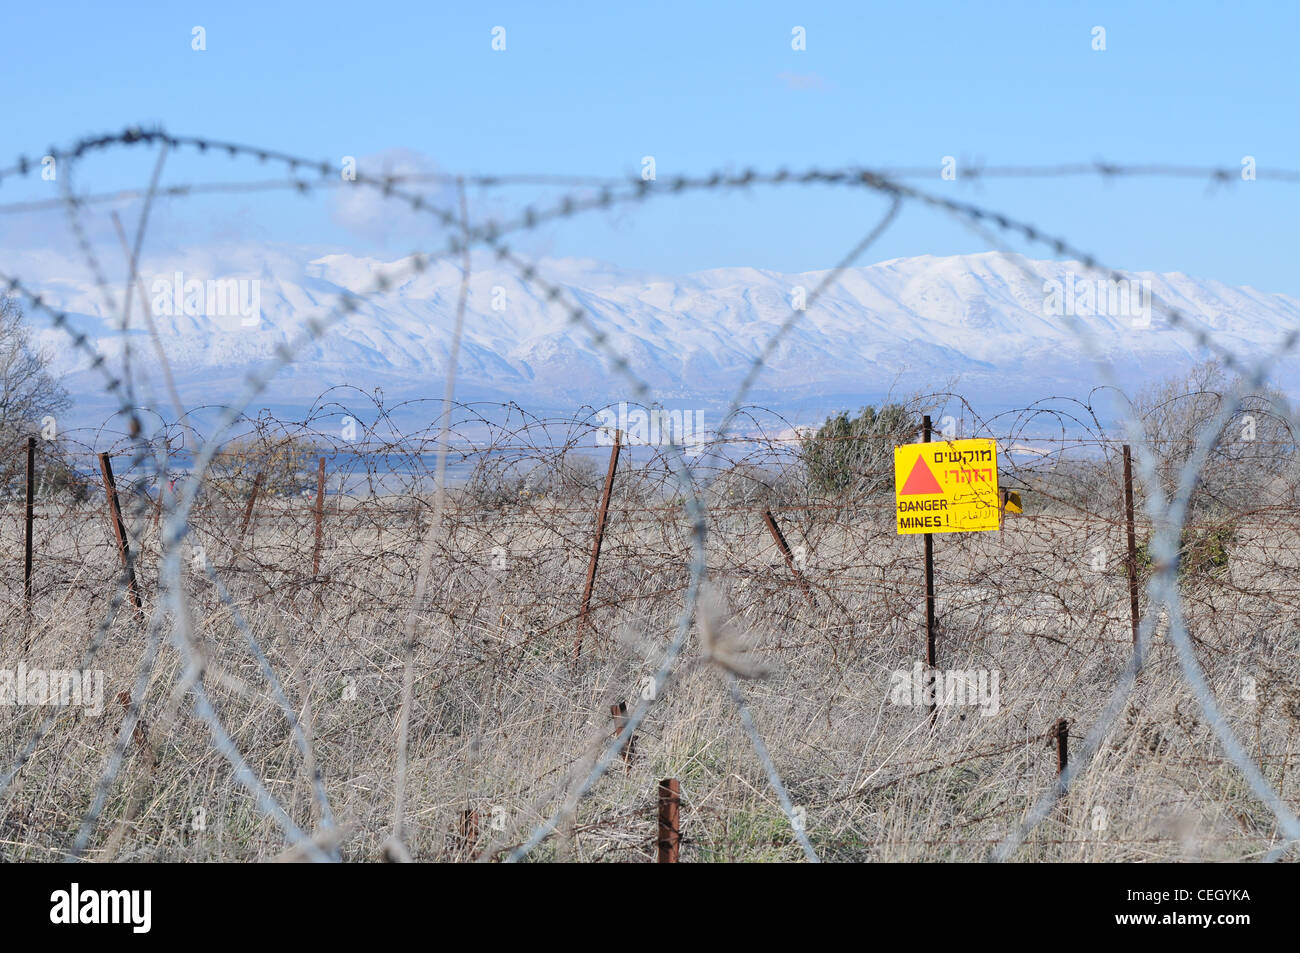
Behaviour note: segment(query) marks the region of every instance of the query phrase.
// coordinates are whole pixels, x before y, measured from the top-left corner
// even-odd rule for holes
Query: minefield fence
[[[908,208],[955,219],[1005,254],[1008,240],[1077,260],[1088,273],[1123,280],[1089,253],[1029,222],[906,183],[912,171],[853,168],[730,172],[652,182],[564,179],[569,195],[489,222],[470,222],[463,190],[516,180],[356,175],[340,184],[334,164],[272,150],[133,127],[50,151],[61,170],[59,201],[4,206],[5,214],[62,208],[105,304],[128,335],[139,265],[122,229],[127,282],[112,282],[83,219],[109,197],[72,192],[72,170],[107,150],[146,147],[156,154],[134,248],[141,247],[151,204],[213,191],[369,189],[449,230],[445,256],[462,261],[462,283],[431,469],[415,447],[387,435],[337,468],[317,462],[315,500],[301,499],[301,456],[326,444],[279,442],[252,474],[221,450],[257,395],[284,365],[362,304],[442,255],[418,253],[324,306],[225,406],[212,430],[183,444],[139,404],[131,374],[97,352],[66,312],[11,273],[0,278],[34,315],[63,330],[120,405],[125,441],[83,440],[82,453],[110,453],[123,499],[120,540],[95,503],[18,505],[9,593],[23,594],[26,509],[34,516],[32,599],[14,595],[3,652],[105,674],[123,711],[116,729],[65,707],[24,706],[6,726],[0,843],[16,856],[353,857],[612,857],[684,852],[697,858],[826,857],[1284,856],[1299,837],[1294,780],[1293,473],[1260,450],[1284,441],[1225,441],[1224,434],[1300,335],[1289,329],[1268,358],[1248,364],[1195,315],[1154,298],[1153,312],[1243,380],[1208,416],[1168,433],[1146,431],[1131,413],[1122,434],[1093,435],[1104,466],[1069,459],[1079,432],[1017,463],[1023,428],[985,429],[1006,442],[1006,480],[1028,503],[999,533],[935,541],[938,673],[913,671],[919,618],[917,555],[868,490],[831,499],[762,476],[789,445],[754,438],[740,408],[781,338]],[[702,193],[804,185],[857,189],[881,201],[882,214],[759,351],[713,437],[728,453],[691,461],[674,442],[614,483],[580,651],[575,652],[600,482],[565,466],[569,442],[533,440],[521,451],[481,434],[457,441],[451,409],[472,248],[488,251],[592,338],[637,401],[657,407],[650,389],[583,306],[510,245],[520,234],[581,214]],[[162,184],[165,159],[178,150],[255,161],[285,173],[275,181]],[[1240,170],[1100,164],[976,171],[975,175],[1195,176],[1222,187]],[[465,488],[449,487],[448,461],[458,447],[492,447]],[[1129,444],[1144,513],[1128,520],[1115,458]],[[546,446],[545,489],[499,462]],[[1070,321],[1103,386],[1121,389],[1082,321]],[[1149,570],[1135,639],[1128,573]],[[433,181],[456,186],[460,208],[444,207],[419,189]],[[1297,418],[1284,396],[1269,395],[1269,412],[1291,429]],[[1259,169],[1260,183],[1300,182],[1296,171]],[[39,164],[21,157],[0,178],[28,177]],[[349,477],[390,480],[363,496]]]
[[[1090,690],[1123,667],[1132,639],[1122,444],[1103,434],[992,434],[1002,449],[1000,484],[1021,494],[1023,513],[1007,513],[1001,533],[937,536],[935,545],[938,695],[924,699],[925,603],[920,540],[895,535],[893,492],[880,490],[880,473],[863,473],[862,488],[826,493],[809,484],[802,443],[775,414],[751,407],[747,433],[734,437],[699,481],[710,516],[707,576],[717,590],[702,610],[718,630],[687,665],[746,677],[777,768],[794,784],[794,818],[835,856],[971,856],[995,842],[916,822],[929,834],[909,840],[898,830],[866,829],[852,799],[1018,756],[1035,777],[1066,762],[1067,721],[1087,720]],[[536,722],[617,737],[625,784],[696,762],[673,751],[673,719],[699,717],[699,695],[656,684],[647,663],[673,636],[675,610],[690,587],[691,524],[661,448],[600,447],[605,434],[593,423],[535,420],[496,434],[496,444],[457,443],[466,477],[448,489],[434,559],[436,581],[419,613],[418,631],[446,633],[437,651],[417,657],[417,727],[431,746],[458,736],[447,710],[468,719],[465,694],[514,683],[517,691],[547,696]],[[391,652],[380,636],[401,624],[429,525],[434,469],[420,435],[343,442],[330,424],[282,423],[234,442],[240,457],[203,487],[190,513],[183,577],[204,671],[227,711],[244,711],[240,750],[263,751],[266,711],[247,649],[231,639],[227,613],[241,612],[281,670],[310,674],[317,765],[329,787],[350,782],[359,753],[344,740],[392,712],[368,706],[394,688]],[[1242,509],[1219,508],[1188,522],[1181,593],[1197,652],[1239,694],[1252,687],[1254,716],[1269,712],[1254,755],[1284,778],[1293,758],[1289,729],[1300,717],[1294,677],[1298,513],[1284,486],[1292,467],[1289,445],[1269,452],[1275,492]],[[12,603],[4,644],[57,669],[73,664],[80,647],[67,641],[67,620],[79,617],[85,637],[119,591],[121,556],[105,473],[114,471],[145,612],[162,603],[163,505],[159,484],[124,468],[94,471],[98,458],[82,451],[83,500],[62,488],[34,504],[32,607],[22,606],[25,506],[8,506],[0,523],[7,555],[0,577]],[[582,759],[560,745],[533,778],[506,771],[475,778],[473,766],[488,743],[505,745],[520,712],[509,706],[477,714],[460,770],[465,792],[416,825],[407,847],[423,858],[490,859],[520,845],[520,825],[538,819],[520,806],[545,797],[545,779]],[[732,832],[726,808],[713,803],[692,821],[692,773],[684,770],[683,816],[641,806],[635,790],[613,794],[589,824],[580,812],[561,839],[581,856],[746,857],[757,849],[753,833]],[[856,736],[874,719],[899,745],[863,779],[839,765],[827,774],[794,753],[803,744],[780,693],[789,692],[825,721],[818,747]],[[1128,845],[1156,851],[1168,835],[1114,839],[1092,829],[1097,817],[1084,810],[1071,830],[1065,812],[1035,848],[1123,853]],[[663,714],[627,733],[627,702],[664,691]],[[153,736],[137,722],[131,748],[145,766],[180,740]],[[130,652],[145,624],[127,611],[115,618],[108,646]],[[1030,790],[1011,788],[980,828],[1023,814]],[[131,669],[118,657],[108,671],[105,698],[131,697]],[[157,829],[132,832],[165,856],[194,842]],[[1170,764],[1211,773],[1224,764],[1193,746]],[[277,486],[264,469],[287,444],[296,454]],[[48,778],[83,783],[90,764],[62,764]],[[165,683],[146,692],[140,713],[169,708]],[[1134,527],[1145,554],[1154,526],[1139,514]],[[1262,834],[1225,839],[1246,852],[1269,839]],[[1243,632],[1259,652],[1250,668],[1240,666]],[[1160,753],[1169,744],[1158,727],[1139,721]],[[17,825],[15,841],[40,843],[30,824]],[[299,828],[313,824],[310,799],[299,805]],[[15,737],[34,728],[40,714],[15,721]],[[981,712],[1006,709],[995,730]],[[593,574],[593,541],[603,529],[603,545]],[[1149,556],[1136,570],[1145,585],[1152,569]],[[1220,471],[1244,465],[1227,456]]]

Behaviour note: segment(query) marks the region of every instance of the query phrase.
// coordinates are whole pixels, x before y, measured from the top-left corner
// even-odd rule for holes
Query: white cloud
[[[383,245],[416,243],[423,248],[431,248],[446,232],[437,214],[412,209],[408,200],[397,195],[385,196],[381,188],[345,184],[331,193],[329,211],[331,221],[356,236]],[[452,183],[423,178],[437,175],[442,171],[431,158],[414,150],[398,148],[356,158],[356,173],[371,178],[415,176],[412,180],[394,183],[394,191],[406,196],[419,194],[429,208],[444,208],[455,211],[459,205],[456,189]]]
[[[777,74],[777,78],[791,90],[823,90],[827,88],[827,84],[818,73],[794,73],[787,70]]]

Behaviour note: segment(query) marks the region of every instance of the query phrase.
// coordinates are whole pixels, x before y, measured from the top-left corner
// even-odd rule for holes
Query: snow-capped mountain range
[[[951,387],[976,404],[999,409],[1050,396],[1084,397],[1102,381],[1074,327],[1082,326],[1123,385],[1184,368],[1207,354],[1150,304],[1152,294],[1213,330],[1213,340],[1246,357],[1271,354],[1288,329],[1300,327],[1300,299],[1173,273],[1131,273],[1124,287],[1099,284],[1079,263],[1034,261],[991,254],[895,259],[849,270],[802,314],[770,357],[751,394],[754,403],[827,409]],[[386,397],[441,396],[462,272],[445,261],[414,274],[408,260],[383,261],[274,245],[200,251],[147,262],[141,271],[165,350],[187,405],[233,400],[248,370],[271,359],[276,348],[347,292],[368,295],[284,369],[257,406],[302,406],[330,385],[382,388]],[[668,277],[584,259],[542,259],[536,271],[583,307],[611,346],[665,403],[724,404],[765,345],[825,273],[786,274],[736,266]],[[629,399],[631,390],[584,326],[518,275],[484,256],[471,273],[457,385],[458,398],[514,401],[523,406],[553,409]],[[71,323],[119,367],[124,341],[96,285],[49,258],[34,256],[9,266],[75,317]],[[103,385],[59,332],[34,315],[32,322],[82,406],[94,407]],[[137,313],[129,336],[133,366],[148,373],[156,364],[153,347]],[[1285,359],[1271,378],[1286,391],[1298,364]],[[380,273],[394,276],[387,292],[368,294]]]

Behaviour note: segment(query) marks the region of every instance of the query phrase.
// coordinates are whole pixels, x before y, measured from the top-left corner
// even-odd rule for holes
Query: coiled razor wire
[[[284,829],[288,842],[318,860],[323,855],[252,775],[201,688],[201,670],[190,639],[178,548],[190,530],[189,520],[201,482],[226,431],[295,354],[370,297],[387,291],[395,278],[423,271],[431,261],[466,253],[473,244],[485,246],[558,305],[566,294],[508,249],[501,236],[622,203],[687,192],[788,184],[824,184],[862,187],[893,200],[885,217],[832,275],[850,266],[890,225],[905,200],[945,211],[986,235],[984,224],[1050,245],[1058,254],[1074,251],[1067,243],[992,211],[927,194],[896,181],[924,171],[875,172],[856,168],[824,171],[724,174],[669,179],[663,186],[635,179],[616,194],[618,179],[552,178],[547,183],[599,187],[597,197],[575,195],[545,209],[525,208],[519,218],[463,230],[461,238],[450,238],[447,256],[412,255],[408,268],[382,270],[366,292],[345,292],[289,342],[279,345],[269,366],[248,375],[240,399],[225,410],[215,430],[200,449],[179,495],[163,492],[166,520],[162,582],[173,619],[173,641],[186,664],[185,683],[195,695],[194,709],[209,726],[214,743],[255,798],[257,809]],[[1170,633],[1190,688],[1229,757],[1277,819],[1287,839],[1268,855],[1273,860],[1300,837],[1300,825],[1245,755],[1204,682],[1183,622],[1175,578],[1179,536],[1202,465],[1243,395],[1239,390],[1201,434],[1182,470],[1175,499],[1167,505],[1156,474],[1156,459],[1130,409],[1122,422],[1138,452],[1139,472],[1149,489],[1145,506],[1158,529],[1151,547],[1160,564],[1147,589],[1152,605],[1167,607]],[[157,143],[164,150],[185,147],[277,162],[291,173],[285,182],[159,187],[156,173],[146,194],[146,208],[155,195],[176,197],[226,189],[292,188],[302,192],[339,185],[328,180],[334,167],[277,151],[132,127],[119,133],[82,139],[68,150],[49,152],[68,167],[87,154],[115,147]],[[667,683],[685,646],[705,570],[707,516],[692,472],[673,434],[666,445],[691,524],[690,579],[676,629],[653,680],[658,689]],[[1009,858],[1089,762],[1135,683],[1157,618],[1149,612],[1140,627],[1138,643],[1101,718],[1085,740],[1084,750],[994,854],[997,859]],[[106,378],[105,390],[118,396],[137,445],[133,465],[149,459],[125,351],[125,381],[108,372],[103,355],[67,327],[67,317],[12,275],[0,280],[65,332]],[[157,656],[166,612],[160,604],[150,624],[134,692],[107,768],[73,846],[73,857],[84,849],[135,723]],[[1104,177],[1148,175],[1195,177],[1228,184],[1236,170],[1082,163],[1047,167],[1010,167],[967,170],[964,177],[1098,174]],[[1245,370],[1249,387],[1262,384],[1272,363],[1296,345],[1297,333],[1291,332],[1277,351],[1249,369],[1188,316],[1153,297],[1153,307],[1221,357],[1227,369]],[[808,859],[816,858],[734,677],[729,686],[738,714]],[[438,181],[438,177],[369,176],[359,173],[349,185],[379,189],[382,195],[454,225],[453,212],[396,187],[406,181]],[[584,326],[616,372],[631,383],[635,398],[656,409],[648,388],[582,307],[569,304],[569,321]],[[656,690],[632,712],[619,736],[606,744],[588,774],[569,797],[574,804],[599,780],[660,695]],[[245,619],[232,613],[290,726],[305,761],[309,750],[281,686]],[[62,201],[81,250],[113,313],[113,299],[78,217],[83,205],[113,197],[75,198],[66,184]],[[755,359],[708,451],[712,454],[772,351],[802,312],[794,310]],[[104,619],[83,655],[83,667],[94,661],[126,593],[127,562]],[[47,717],[0,781],[2,796],[54,723]],[[540,824],[509,858],[522,859],[554,830],[564,810]],[[1110,366],[1093,350],[1088,329],[1073,316],[1069,323],[1104,378],[1111,382]],[[547,177],[482,176],[455,180],[485,187],[547,181]],[[1300,182],[1300,172],[1260,169],[1259,179]],[[327,827],[331,822],[323,782],[317,773],[313,789]],[[0,178],[31,173],[32,163],[21,157],[15,166],[0,171]],[[230,597],[211,566],[207,574],[227,606]],[[38,210],[41,202],[0,207],[0,213]],[[1288,401],[1274,401],[1289,424],[1298,421]],[[143,218],[131,258],[132,273],[144,238]],[[292,177],[302,170],[318,170],[320,181]],[[1102,270],[1090,255],[1079,258],[1090,271]],[[395,834],[401,831],[400,797],[395,807]],[[154,463],[165,474],[165,452],[158,451]],[[128,303],[122,313],[123,332],[129,320]],[[133,272],[124,295],[129,304]],[[439,493],[446,472],[439,467]]]

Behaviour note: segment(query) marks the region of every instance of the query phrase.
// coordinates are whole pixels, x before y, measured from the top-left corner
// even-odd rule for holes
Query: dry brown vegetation
[[[825,497],[808,490],[791,442],[751,438],[747,455],[707,479],[709,603],[746,666],[728,665],[715,639],[705,657],[697,619],[685,652],[639,730],[630,762],[618,761],[578,804],[576,816],[532,853],[531,859],[642,860],[653,857],[656,780],[680,778],[684,861],[795,859],[803,856],[728,693],[724,668],[744,672],[743,694],[822,860],[982,860],[1056,779],[1049,728],[1065,717],[1076,740],[1095,722],[1131,652],[1118,443],[1105,436],[1038,439],[1011,429],[1003,445],[1036,443],[1045,453],[1003,457],[1003,484],[1023,491],[1026,512],[997,533],[936,536],[939,669],[997,673],[998,710],[942,705],[932,726],[924,709],[891,702],[892,675],[925,658],[920,538],[894,535],[889,496]],[[437,532],[432,591],[418,615],[404,848],[418,861],[500,857],[555,811],[612,732],[611,703],[637,701],[672,638],[690,584],[691,528],[663,457],[625,459],[618,474],[583,653],[574,664],[577,608],[590,550],[604,461],[512,433],[452,495]],[[395,732],[403,675],[402,630],[431,513],[427,473],[409,474],[406,487],[365,490],[367,467],[391,467],[393,447],[352,460],[348,492],[327,497],[321,575],[312,578],[313,501],[299,497],[263,497],[243,546],[235,545],[251,476],[238,467],[202,495],[192,515],[185,598],[203,685],[232,741],[270,794],[305,832],[322,828],[310,773],[319,766],[346,859],[378,859],[392,821]],[[1161,620],[1137,688],[1089,766],[1015,856],[1029,860],[1255,859],[1280,842],[1277,823],[1227,760],[1185,683]],[[1190,562],[1180,581],[1188,629],[1228,722],[1278,794],[1296,805],[1300,717],[1300,538],[1289,451],[1273,446],[1271,474],[1248,499],[1210,500],[1191,520],[1192,533],[1231,524],[1226,566]],[[197,714],[169,623],[140,708],[144,721],[97,817],[86,856],[118,859],[254,860],[285,851],[285,834],[259,810]],[[0,635],[0,667],[75,668],[115,592],[117,561],[99,489],[87,503],[44,502],[38,511],[36,601],[29,619],[22,609],[20,506],[5,510],[3,578],[10,605]],[[107,762],[149,635],[130,608],[118,610],[92,667],[106,672],[104,716],[63,708],[0,802],[0,857],[53,860],[69,852]],[[157,605],[160,538],[148,502],[135,508],[132,532],[148,612]],[[0,724],[0,760],[7,771],[52,708],[12,707]],[[307,764],[237,622],[236,609],[277,674],[311,746]],[[799,561],[815,604],[806,602],[760,518],[770,505]],[[1229,454],[1207,485],[1246,486]],[[474,844],[454,835],[467,809],[480,818]],[[227,606],[203,571],[210,564],[232,593]]]

